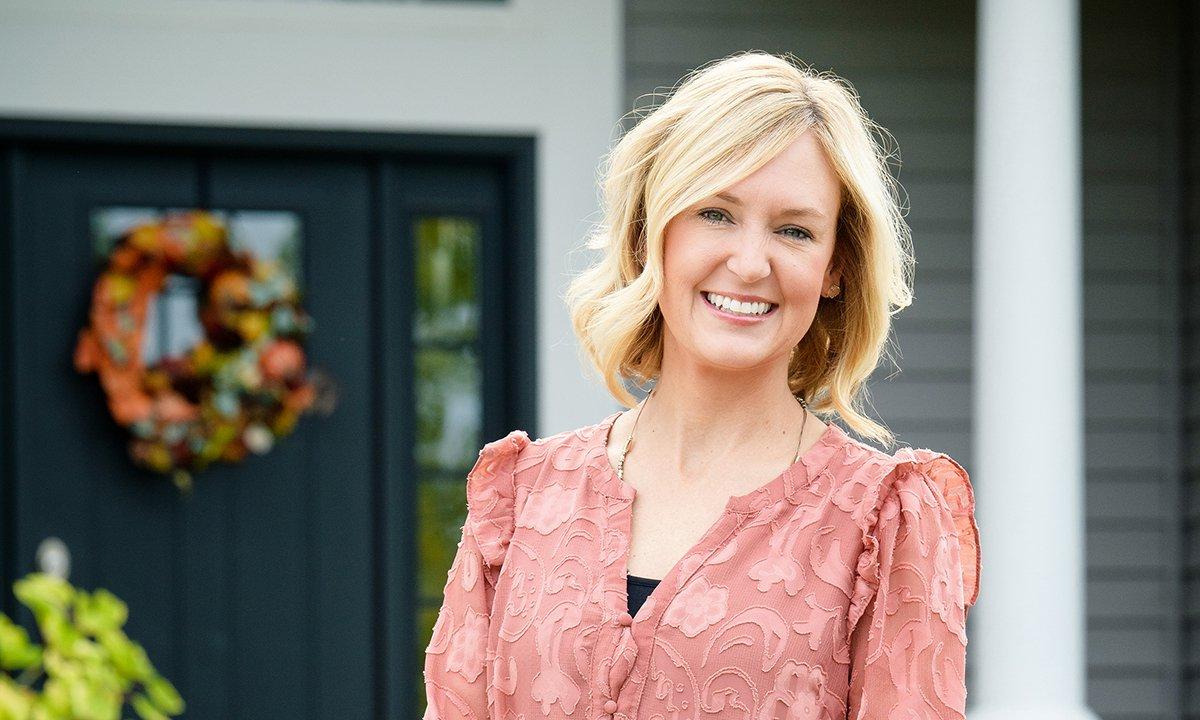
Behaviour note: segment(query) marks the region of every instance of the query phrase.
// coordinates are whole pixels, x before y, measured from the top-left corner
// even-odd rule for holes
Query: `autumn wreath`
[[[239,462],[250,452],[267,453],[277,438],[291,433],[300,414],[312,408],[324,376],[307,371],[302,342],[313,322],[300,306],[296,280],[275,261],[231,248],[224,223],[210,212],[186,211],[167,214],[162,220],[136,226],[119,236],[107,258],[107,265],[94,284],[88,326],[80,331],[73,360],[77,371],[98,373],[113,418],[132,433],[128,451],[135,464],[172,477],[181,490],[191,488],[192,474],[216,460]],[[163,356],[148,367],[141,358],[148,307],[170,275],[192,276],[198,280],[197,313],[206,336],[183,354]]]

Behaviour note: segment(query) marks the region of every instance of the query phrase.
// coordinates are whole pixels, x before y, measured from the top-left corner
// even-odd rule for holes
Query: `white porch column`
[[[1079,26],[1077,0],[980,0],[978,7],[974,301],[974,480],[982,549],[981,595],[969,621],[970,720],[1096,720],[1085,700],[1085,646],[1082,271]]]

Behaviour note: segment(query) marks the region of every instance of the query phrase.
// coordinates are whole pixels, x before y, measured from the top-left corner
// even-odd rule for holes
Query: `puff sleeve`
[[[468,475],[466,489],[468,513],[444,589],[444,598],[425,652],[424,675],[427,703],[424,720],[489,719],[490,694],[487,652],[496,582],[513,530],[517,487],[515,476],[518,454],[530,441],[525,431],[515,430],[504,437],[486,444]]]
[[[967,471],[944,453],[904,448],[896,455],[897,463],[880,484],[878,496],[864,528],[864,549],[858,563],[855,588],[848,619],[851,662],[847,720],[929,719],[958,720],[965,718],[966,615],[978,598],[980,558],[978,529],[974,517],[974,498]]]

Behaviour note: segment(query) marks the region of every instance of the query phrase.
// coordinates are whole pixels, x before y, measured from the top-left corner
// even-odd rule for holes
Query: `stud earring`
[[[837,296],[840,290],[840,286],[835,284],[830,289],[830,294],[823,297],[832,298]]]

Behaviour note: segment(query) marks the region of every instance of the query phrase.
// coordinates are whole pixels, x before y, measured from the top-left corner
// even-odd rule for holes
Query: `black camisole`
[[[659,584],[660,580],[639,577],[627,574],[628,610],[631,616],[635,616],[655,587]]]

